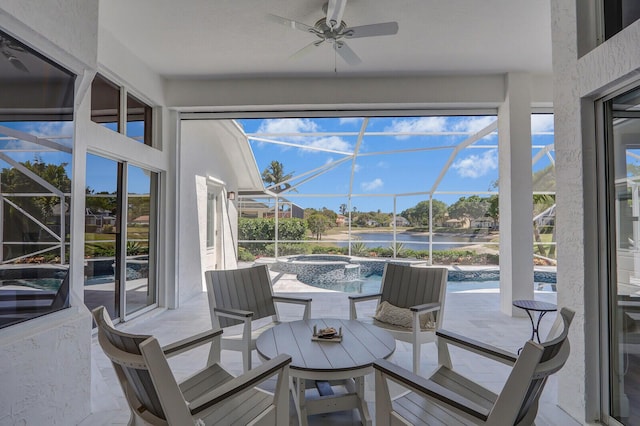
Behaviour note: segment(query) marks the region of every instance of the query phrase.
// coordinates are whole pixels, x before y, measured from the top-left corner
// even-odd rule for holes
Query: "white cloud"
[[[484,116],[482,117],[473,117],[460,119],[453,127],[453,131],[468,132],[475,133],[483,129],[498,119],[494,116]]]
[[[379,161],[376,165],[376,167],[381,168],[389,168],[389,163],[384,161]]]
[[[261,124],[256,133],[277,134],[311,133],[321,131],[320,126],[314,121],[310,119],[302,119],[297,118],[293,119],[276,119],[264,120]],[[269,138],[290,142],[315,148],[329,149],[333,150],[350,152],[352,149],[350,143],[338,136],[316,137],[300,135],[298,136],[272,136]],[[313,150],[305,150],[305,152],[313,152]],[[291,149],[282,147],[283,150]]]
[[[554,131],[554,116],[551,114],[532,114],[531,119],[531,129],[532,133],[539,132],[550,132]]]
[[[334,135],[329,137],[324,137],[316,139],[309,141],[302,141],[303,144],[310,147],[328,149],[340,151],[350,151],[351,147],[349,143],[343,139]]]
[[[358,172],[362,170],[363,168],[360,164],[356,163],[354,166],[354,172]]]
[[[73,136],[73,121],[65,121],[63,122],[53,122],[33,123],[26,126],[20,130],[30,133],[39,137],[64,136]]]
[[[309,119],[293,118],[295,119],[272,119],[263,121],[257,131],[257,133],[292,133],[313,132],[318,131],[318,127],[317,123]]]
[[[361,184],[361,188],[365,191],[372,191],[376,189],[381,188],[383,185],[383,181],[379,178],[377,178],[369,182],[364,182]]]
[[[498,154],[497,150],[490,150],[481,155],[472,155],[466,158],[457,161],[450,166],[457,171],[458,175],[462,177],[477,178],[485,175],[489,172],[498,168]]]
[[[389,132],[437,132],[444,131],[446,128],[447,121],[446,117],[420,117],[418,118],[411,118],[407,119],[393,120],[390,126],[388,126],[383,130]],[[405,139],[409,136],[396,136],[397,139]]]
[[[361,124],[362,120],[362,118],[356,117],[343,117],[339,118],[339,124],[342,125]]]

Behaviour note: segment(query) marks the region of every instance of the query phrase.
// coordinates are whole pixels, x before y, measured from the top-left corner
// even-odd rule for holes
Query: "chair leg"
[[[375,411],[376,425],[381,426],[390,426],[390,420],[392,408],[389,389],[387,381],[382,373],[378,370],[374,370],[375,392]]]
[[[419,374],[420,369],[421,349],[421,344],[417,342],[413,342],[413,371],[415,374]]]
[[[245,373],[251,370],[252,365],[251,354],[251,349],[247,348],[243,349],[242,353],[243,365],[243,372]]]
[[[448,347],[448,344],[443,341],[440,341],[440,339],[436,338],[436,346],[438,354],[438,364],[444,366],[449,369],[453,369],[451,358]]]
[[[216,336],[213,340],[211,344],[209,355],[207,363],[207,367],[215,364],[219,364],[221,360],[221,341],[220,336]]]

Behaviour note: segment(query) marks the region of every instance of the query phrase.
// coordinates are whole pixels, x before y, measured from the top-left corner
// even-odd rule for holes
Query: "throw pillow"
[[[412,328],[413,315],[410,309],[406,308],[403,308],[393,305],[386,301],[380,303],[373,318],[381,322],[382,322],[410,329]],[[422,330],[435,329],[435,320],[432,312],[419,315],[420,326]]]

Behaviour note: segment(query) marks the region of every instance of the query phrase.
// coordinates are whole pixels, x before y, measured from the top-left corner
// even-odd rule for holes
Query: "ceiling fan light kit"
[[[290,58],[298,58],[308,53],[314,48],[319,46],[326,42],[331,45],[341,58],[349,65],[356,65],[362,62],[358,56],[347,44],[345,40],[349,39],[393,35],[397,34],[399,27],[397,22],[388,22],[350,27],[342,20],[347,0],[330,0],[322,7],[326,16],[320,19],[312,26],[307,25],[293,20],[275,15],[269,15],[274,21],[300,31],[313,34],[319,38],[291,55]]]

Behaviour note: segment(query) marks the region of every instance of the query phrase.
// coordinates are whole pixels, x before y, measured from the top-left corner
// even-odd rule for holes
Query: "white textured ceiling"
[[[330,46],[322,45],[302,58],[289,59],[293,53],[315,40],[315,36],[280,25],[268,19],[268,14],[283,16],[311,26],[324,15],[322,11],[323,0],[102,0],[100,4],[100,24],[151,68],[160,74],[169,77],[210,78],[309,76],[328,76],[335,73],[352,76],[447,75],[487,74],[520,71],[543,73],[551,73],[551,42],[549,0],[348,0],[343,19],[349,27],[396,20],[400,28],[396,35],[349,40],[348,44],[362,60],[362,64],[350,66],[336,56]]]

